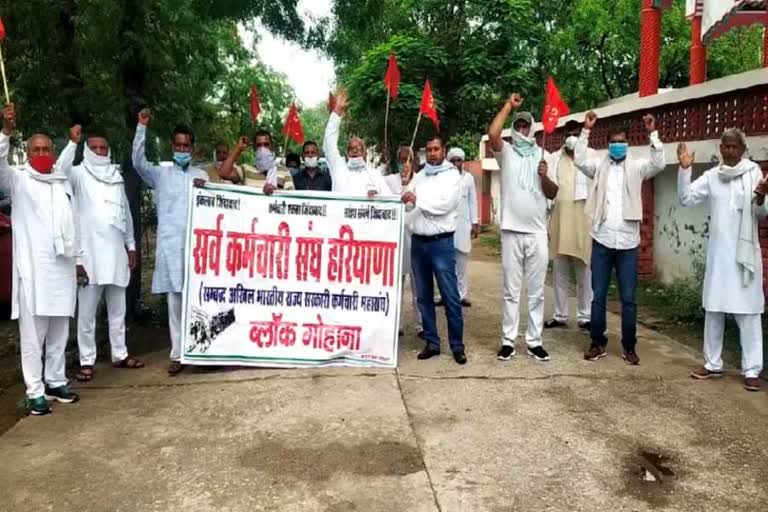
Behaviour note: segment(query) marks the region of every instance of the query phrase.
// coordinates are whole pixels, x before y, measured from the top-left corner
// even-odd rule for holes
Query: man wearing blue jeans
[[[591,345],[583,357],[587,360],[596,361],[606,356],[606,301],[612,270],[616,269],[622,309],[622,334],[623,358],[628,365],[639,365],[639,358],[636,352],[636,299],[638,248],[640,244],[640,223],[642,219],[642,184],[644,180],[651,179],[665,168],[664,148],[656,130],[656,120],[650,113],[642,118],[651,142],[649,159],[628,158],[627,128],[622,126],[613,126],[609,133],[609,155],[601,160],[590,160],[587,155],[589,135],[597,120],[597,115],[592,111],[586,115],[584,126],[575,149],[574,162],[578,169],[593,181],[585,209],[592,222],[593,249],[591,261],[593,296],[591,312]]]
[[[440,354],[440,339],[437,332],[433,278],[436,282],[445,305],[448,327],[449,344],[456,362],[463,365],[467,362],[463,340],[463,315],[459,297],[453,236],[456,229],[461,177],[458,169],[445,159],[445,144],[439,136],[435,136],[426,142],[427,165],[412,179],[402,197],[407,209],[406,223],[412,235],[411,248],[411,258],[416,289],[418,309],[421,315],[426,346],[418,355],[418,360],[428,359]]]

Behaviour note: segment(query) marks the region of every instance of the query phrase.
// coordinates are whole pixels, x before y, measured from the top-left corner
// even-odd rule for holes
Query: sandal
[[[169,376],[175,376],[179,374],[184,368],[180,361],[172,361],[169,366],[167,371]]]
[[[132,356],[129,356],[124,359],[119,361],[113,362],[113,367],[121,369],[140,369],[145,367],[144,362]]]
[[[76,380],[81,383],[90,382],[93,378],[94,373],[93,366],[89,365],[83,365],[80,369],[76,376]]]

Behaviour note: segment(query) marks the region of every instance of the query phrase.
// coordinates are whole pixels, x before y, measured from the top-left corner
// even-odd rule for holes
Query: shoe
[[[52,411],[45,397],[41,396],[34,399],[28,400],[29,414],[36,416],[40,416],[50,414]]]
[[[436,301],[435,302],[435,306],[439,307],[443,307],[445,305],[443,300],[442,298]]]
[[[744,388],[748,391],[755,392],[761,390],[761,384],[759,378],[753,378],[748,377],[744,379]]]
[[[532,348],[530,346],[527,350],[528,355],[534,358],[539,361],[550,361],[550,356],[546,350],[541,346],[537,346]]]
[[[622,357],[627,365],[639,365],[640,360],[638,356],[635,351],[631,351],[627,352],[623,352]]]
[[[588,322],[582,322],[578,324],[578,327],[583,330],[589,331],[591,328],[591,322],[587,321]]]
[[[417,359],[421,360],[425,360],[440,355],[440,351],[434,349],[429,346],[427,346],[417,355]]]
[[[510,345],[503,345],[497,354],[497,359],[503,361],[509,361],[516,353],[514,346]]]
[[[167,370],[168,375],[171,376],[175,376],[179,374],[184,369],[184,365],[182,365],[180,361],[171,361]]]
[[[557,320],[553,318],[549,320],[544,323],[544,328],[548,329],[555,328],[563,328],[567,327],[567,323]]]
[[[400,336],[400,337],[404,335],[404,332],[401,328],[398,332],[398,336]]]
[[[456,363],[460,364],[458,365],[463,365],[467,363],[467,358],[465,352],[461,351],[462,352],[457,352],[453,353],[453,357]]]
[[[720,378],[724,375],[724,371],[712,371],[705,368],[701,368],[690,373],[690,376],[695,379],[702,380],[710,379],[715,378]]]
[[[417,337],[425,341],[426,341],[425,334],[426,333],[422,330],[417,333]]]
[[[605,347],[600,346],[592,344],[584,355],[584,359],[590,361],[597,361],[600,359],[604,358],[607,354]]]
[[[55,388],[46,388],[45,393],[45,399],[62,403],[68,404],[77,402],[79,399],[79,395],[71,391],[67,385],[63,385]]]
[[[470,301],[465,299],[462,299],[460,303],[462,307],[471,307],[472,305]]]

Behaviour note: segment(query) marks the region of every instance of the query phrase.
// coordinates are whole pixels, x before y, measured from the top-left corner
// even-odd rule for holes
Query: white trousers
[[[468,282],[467,269],[470,258],[470,254],[456,250],[456,266],[457,278],[460,300],[468,300]]]
[[[741,366],[743,375],[748,378],[757,378],[762,371],[763,359],[763,342],[761,314],[733,314],[739,328],[742,353]],[[711,371],[723,371],[722,353],[725,322],[725,313],[705,311],[704,346],[705,368]]]
[[[80,364],[86,366],[91,366],[95,364],[97,358],[96,333],[96,317],[100,299],[104,294],[107,308],[112,362],[121,361],[128,357],[125,336],[126,288],[113,285],[89,285],[78,290],[78,341]]]
[[[502,230],[502,263],[504,276],[503,345],[513,345],[519,333],[519,311],[521,290],[524,280],[526,285],[528,298],[528,315],[526,335],[526,343],[530,348],[542,345],[542,335],[544,308],[544,296],[545,282],[548,263],[548,241],[546,233],[521,233]]]
[[[570,271],[573,266],[577,284],[577,323],[582,324],[590,321],[592,296],[591,277],[590,267],[581,260],[571,256],[555,256],[553,263],[553,274],[555,302],[554,307],[554,319],[561,322],[565,322],[569,319]]]
[[[171,361],[181,361],[181,355],[182,320],[182,293],[168,293],[167,298],[168,314],[171,343],[171,348],[170,357]]]
[[[418,332],[422,331],[422,321],[417,302],[417,297],[414,280],[412,271],[407,274],[402,276],[402,297],[404,297],[404,292],[406,277],[410,283],[411,299],[411,305],[414,312],[415,326]],[[403,317],[405,309],[401,303],[401,315],[400,322],[401,330],[404,324]]]
[[[21,285],[19,295],[19,317],[18,321],[20,337],[22,371],[28,398],[33,399],[43,396],[45,392],[45,383],[51,388],[59,387],[67,384],[66,371],[65,365],[66,361],[65,353],[69,332],[69,317],[49,316],[35,316],[28,308]],[[43,348],[45,352],[45,364],[43,364]]]

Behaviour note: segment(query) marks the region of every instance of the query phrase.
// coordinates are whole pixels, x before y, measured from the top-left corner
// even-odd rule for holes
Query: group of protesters
[[[641,119],[651,141],[647,159],[628,152],[628,127],[610,125],[608,154],[600,159],[589,146],[590,134],[599,119],[590,111],[582,122],[567,121],[563,148],[552,154],[542,149],[533,136],[534,116],[520,109],[524,98],[513,93],[492,121],[487,135],[501,175],[500,219],[503,275],[503,316],[498,360],[509,361],[515,355],[520,321],[520,294],[525,283],[527,294],[526,353],[540,362],[551,359],[542,344],[542,330],[568,327],[571,270],[575,271],[577,288],[576,327],[589,332],[591,342],[583,357],[594,362],[606,357],[606,300],[614,268],[621,302],[621,343],[623,360],[637,366],[636,294],[640,224],[643,218],[642,183],[665,169],[665,151],[652,114]],[[151,292],[166,295],[171,346],[169,376],[182,372],[182,292],[184,284],[184,253],[190,188],[216,181],[258,187],[267,195],[289,189],[326,192],[364,198],[399,196],[406,207],[402,281],[410,280],[417,335],[425,344],[417,359],[429,359],[442,353],[435,307],[444,306],[449,347],[457,364],[467,363],[464,341],[464,309],[471,307],[467,277],[469,255],[479,227],[475,180],[464,168],[465,153],[457,147],[449,150],[439,134],[426,139],[426,162],[422,165],[408,145],[401,146],[392,162],[371,166],[364,140],[353,136],[347,141],[345,155],[338,148],[340,128],[348,103],[347,93],[340,91],[326,128],[323,145],[325,164],[318,143],[305,142],[301,154],[286,159],[287,172],[280,170],[272,136],[267,130],[239,140],[231,151],[227,143],[216,144],[214,165],[202,170],[193,161],[195,138],[191,128],[179,124],[171,135],[172,161],[152,165],[145,156],[146,131],[153,115],[148,108],[139,113],[132,154],[133,167],[154,195],[158,220],[156,258]],[[12,103],[3,109],[3,128],[0,138],[0,190],[12,197],[14,252],[12,317],[19,322],[22,368],[31,415],[49,414],[51,401],[74,403],[79,396],[69,387],[64,365],[70,318],[77,311],[77,336],[80,364],[75,378],[82,383],[93,379],[97,354],[95,335],[97,308],[103,296],[106,303],[112,366],[125,369],[142,369],[145,363],[127,351],[125,336],[126,288],[137,260],[133,223],[119,166],[112,162],[109,139],[102,131],[71,127],[67,145],[56,159],[52,139],[37,133],[27,139],[27,162],[13,167],[7,160],[16,117]],[[735,128],[721,135],[721,163],[692,182],[693,154],[683,145],[679,146],[679,198],[683,207],[708,202],[712,214],[703,301],[706,316],[703,367],[690,375],[700,380],[723,376],[722,345],[725,314],[734,314],[741,333],[745,389],[759,390],[758,376],[762,369],[762,259],[757,238],[757,220],[768,215],[764,201],[768,187],[757,164],[745,158],[746,138]],[[545,279],[550,258],[553,262],[554,316],[544,322]],[[255,168],[238,163],[249,146],[255,151]],[[76,148],[84,140],[82,163],[74,165]],[[504,137],[503,128],[512,114],[511,136]]]

